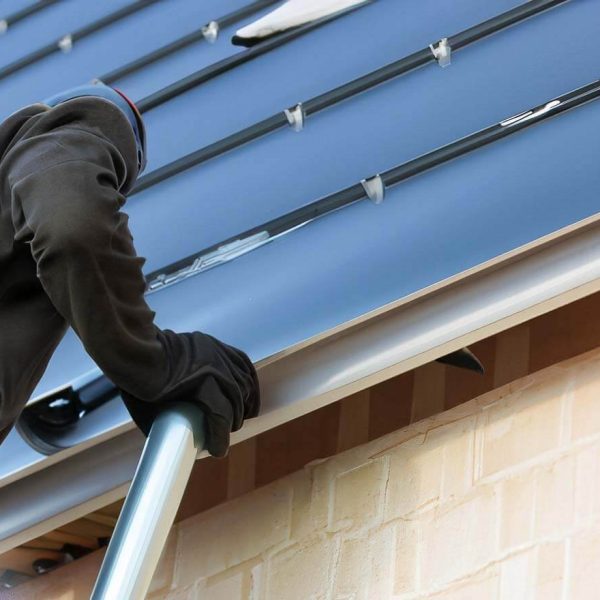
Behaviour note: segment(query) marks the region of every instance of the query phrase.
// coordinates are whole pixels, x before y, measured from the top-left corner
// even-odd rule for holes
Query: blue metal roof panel
[[[197,2],[186,0],[171,0],[149,6],[77,42],[69,53],[57,52],[0,82],[0,92],[2,96],[2,112],[9,113],[25,104],[37,101],[72,86],[79,85],[185,35],[202,26],[205,22],[247,4],[246,0],[223,0],[207,2]],[[17,25],[0,39],[2,46],[1,67],[80,27],[130,4],[131,0],[112,0],[100,3],[64,0]],[[160,78],[153,68],[144,73],[150,89],[154,90],[194,70],[239,50],[223,41],[219,44],[197,43],[181,54],[187,55],[187,60],[170,62],[160,67]],[[48,33],[46,20],[51,16],[57,21]],[[128,93],[135,98],[135,91],[124,85]]]
[[[182,331],[200,329],[244,348],[255,361],[597,212],[600,105],[592,104],[472,154],[389,191],[384,204],[361,203],[324,218],[236,260],[147,297],[160,326]],[[598,78],[595,42],[600,3],[593,0],[576,0],[456,53],[448,70],[431,65],[310,118],[302,134],[283,130],[133,196],[126,206],[139,255],[147,257],[146,273],[382,170]],[[380,0],[148,112],[149,171],[218,138],[515,6],[517,2],[462,0],[447,4],[429,0]],[[245,4],[248,0],[175,1],[154,5],[78,43],[70,54],[56,54],[0,82],[3,114],[98,75],[192,30],[204,22]],[[199,43],[116,84],[135,100],[219,59],[242,51],[226,43],[231,27],[216,45]],[[33,397],[66,383],[95,366],[70,330],[52,359]],[[64,1],[11,31],[13,48],[34,49],[51,13],[57,15],[56,33],[62,36],[67,17],[77,26],[126,3],[112,1],[74,21],[73,2]]]
[[[64,35],[112,12],[128,4],[130,0],[106,0],[102,2],[76,2],[72,0],[68,0],[47,7],[38,13],[16,24],[9,34],[0,37],[2,44],[1,64],[4,65],[20,58],[26,53],[57,40]],[[32,4],[35,0],[20,0],[15,2],[6,2],[0,5],[0,13],[2,18],[16,10],[21,9]]]

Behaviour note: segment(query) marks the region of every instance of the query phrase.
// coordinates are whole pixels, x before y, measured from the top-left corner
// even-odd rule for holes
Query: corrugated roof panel
[[[2,96],[2,112],[10,112],[29,102],[35,102],[69,87],[79,85],[180,37],[202,26],[205,22],[247,4],[246,0],[228,0],[205,2],[191,2],[187,0],[169,0],[169,4],[161,2],[143,8],[136,13],[98,31],[76,43],[69,53],[57,52],[0,82],[0,92]],[[66,0],[39,13],[0,38],[1,45],[7,44],[7,55],[2,51],[0,67],[11,62],[79,27],[130,4],[132,0],[114,0],[104,3],[81,3],[74,0]],[[191,49],[189,60],[181,64],[184,74],[238,50],[225,43],[212,45],[198,42]],[[178,70],[164,66],[163,77],[166,84],[179,75]],[[161,86],[161,80],[150,71],[147,75],[156,87]],[[50,36],[46,31],[46,20],[51,15],[57,24],[51,23]]]
[[[44,45],[52,42],[73,30],[79,28],[129,4],[132,0],[106,0],[102,2],[76,2],[76,0],[63,0],[62,2],[49,6],[14,26],[14,30],[10,28],[10,33],[0,37],[2,45],[1,65],[5,65]],[[35,0],[21,0],[17,2],[7,3],[7,7],[0,5],[0,18],[31,4]]]
[[[593,167],[600,143],[592,132],[600,117],[600,106],[590,105],[499,143],[391,190],[384,205],[358,204],[312,224],[249,255],[149,297],[160,325],[178,330],[202,329],[245,348],[256,360],[596,212],[593,191],[599,185],[600,173]],[[126,206],[139,254],[147,257],[146,273],[308,202],[594,79],[598,72],[592,45],[600,6],[591,0],[575,0],[456,53],[448,70],[431,65],[310,118],[304,132],[281,131],[193,169],[132,197]],[[148,171],[300,100],[304,100],[514,6],[513,2],[482,3],[468,0],[440,6],[435,0],[413,1],[380,0],[148,112],[149,158]],[[169,67],[179,60],[180,74],[202,67],[223,56],[243,51],[222,42],[213,46],[203,44],[118,83],[133,98],[174,80]],[[78,73],[45,82],[49,92],[98,72],[98,56],[106,68],[131,58],[132,50],[124,57],[112,30],[92,36],[68,57],[58,55],[51,60],[70,60]],[[94,366],[71,332],[60,346],[35,393],[39,394]],[[160,7],[150,7],[119,26],[122,33],[153,17]],[[224,12],[225,7],[208,2],[204,18]],[[44,71],[41,64],[23,71],[22,76]],[[182,2],[180,8],[186,12],[193,3]],[[228,10],[243,5],[229,2]]]
[[[597,212],[600,103],[594,103],[551,120],[389,190],[384,204],[360,203],[323,218],[234,261],[147,297],[160,326],[180,331],[200,329],[245,349],[257,361]],[[139,254],[147,258],[147,273],[327,194],[598,78],[595,30],[600,19],[600,3],[593,0],[575,0],[454,54],[452,66],[444,70],[432,64],[310,118],[301,134],[284,129],[131,197],[125,208]],[[517,2],[464,0],[444,4],[431,0],[379,0],[146,113],[149,153],[147,172],[215,140],[515,6]],[[67,54],[57,53],[0,82],[2,114],[109,71],[202,25],[207,21],[246,4],[248,0],[173,1],[152,6],[80,42]],[[227,43],[234,26],[214,46],[201,42],[115,84],[136,100],[219,59],[244,51]],[[2,64],[50,39],[42,36],[67,33],[64,27],[81,25],[126,4],[125,2],[85,3],[86,12],[73,16],[74,1],[60,2],[0,38],[0,45],[10,42]],[[54,355],[34,397],[96,368],[71,330]]]

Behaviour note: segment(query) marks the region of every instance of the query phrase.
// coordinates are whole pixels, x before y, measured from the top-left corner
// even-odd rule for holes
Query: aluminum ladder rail
[[[162,551],[190,476],[191,470],[199,452],[204,448],[204,413],[195,405],[178,402],[163,412],[155,420],[147,439],[131,485],[112,536],[91,596],[91,600],[141,600],[145,598]]]

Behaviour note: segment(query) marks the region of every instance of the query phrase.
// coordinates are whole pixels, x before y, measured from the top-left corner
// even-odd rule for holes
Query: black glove
[[[201,408],[205,414],[206,432],[206,448],[211,455],[217,457],[227,457],[230,443],[230,433],[241,428],[245,419],[257,416],[260,410],[260,388],[254,365],[243,351],[228,345],[207,334],[199,332],[179,333],[167,329],[158,331],[170,361],[171,371],[166,391],[151,401],[141,400],[119,388],[126,407],[137,426],[147,437],[152,424],[157,415],[175,401],[189,402]]]

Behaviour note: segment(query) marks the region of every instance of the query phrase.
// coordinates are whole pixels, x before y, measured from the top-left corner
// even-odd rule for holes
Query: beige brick
[[[220,577],[215,581],[209,581],[199,594],[200,597],[209,600],[246,600],[243,597],[243,590],[245,573],[241,572],[237,572],[227,577]]]
[[[332,575],[333,566],[336,554],[336,542],[331,538],[323,536],[310,542],[297,543],[270,558],[268,566],[268,582],[266,598],[281,600],[323,600],[328,597],[330,586],[333,582]]]
[[[598,556],[600,556],[600,530],[582,532],[571,540],[570,553],[570,572],[568,592],[566,597],[575,600],[597,600],[600,588],[600,569],[598,565]]]
[[[536,473],[536,491],[534,532],[536,536],[555,536],[568,533],[573,521],[574,491],[574,459],[571,455],[560,460],[549,467],[538,469]]]
[[[417,576],[419,541],[419,523],[416,521],[407,520],[398,522],[395,529],[396,539],[395,547],[394,594],[409,594],[418,590],[418,580]]]
[[[311,514],[311,498],[313,482],[312,474],[310,468],[305,468],[294,473],[287,477],[291,485],[292,491],[292,505],[290,535],[290,539],[297,539],[309,535],[315,528],[318,529],[326,526],[326,514],[321,522],[314,523]]]
[[[368,599],[386,599],[391,597],[394,583],[394,563],[397,558],[395,554],[396,530],[392,527],[384,527],[377,530],[370,532],[369,542],[371,569],[368,592]]]
[[[472,486],[473,481],[475,417],[470,417],[429,430],[426,434],[407,441],[390,452],[391,463],[385,512],[385,518],[390,519],[405,515],[430,503],[462,495]]]
[[[170,592],[165,596],[164,595],[164,600],[198,600],[198,592],[196,584],[191,585],[177,588]]]
[[[441,494],[443,500],[464,495],[473,484],[474,474],[474,446],[475,418],[468,418],[435,430],[429,433],[433,442],[443,446],[442,488]]]
[[[535,600],[561,600],[563,583],[565,558],[565,545],[563,541],[545,544],[538,548],[537,571],[536,577]]]
[[[594,444],[593,446],[585,448],[579,452],[576,458],[575,493],[575,511],[576,525],[580,525],[590,519],[595,517],[600,514],[600,444]]]
[[[496,506],[497,501],[496,494],[491,486],[482,486],[469,498],[451,507],[441,507],[434,510],[427,521],[423,522],[423,547],[421,552],[422,562],[421,574],[422,580],[430,585],[445,584],[483,567],[495,556],[497,545],[496,534],[498,517]]]
[[[499,575],[496,569],[492,568],[479,573],[445,589],[441,592],[425,596],[429,599],[434,600],[497,600],[499,588]]]
[[[441,488],[443,456],[443,447],[436,443],[428,443],[426,437],[422,435],[406,442],[389,453],[390,459],[390,468],[387,492],[385,503],[385,519],[389,520],[397,517],[401,517],[415,510],[439,499]]]
[[[559,373],[550,378],[545,379],[518,393],[508,396],[486,410],[482,416],[481,476],[486,476],[520,463],[558,446],[559,442],[563,397],[568,383],[564,373]]]
[[[312,530],[327,529],[329,521],[330,503],[333,492],[333,483],[337,474],[342,470],[348,470],[336,468],[335,461],[329,460],[316,465],[309,465],[305,468],[309,471],[312,480],[309,506],[304,508],[304,513],[308,507],[308,515],[304,514],[304,524],[309,521]],[[351,468],[359,465],[350,465]]]
[[[354,600],[369,600],[367,595],[371,566],[369,559],[369,541],[367,537],[344,540],[341,546],[340,556],[335,573],[334,598],[351,598]]]
[[[373,530],[357,538],[346,539],[342,542],[339,559],[336,566],[333,598],[337,600],[349,598],[353,600],[369,600],[377,598],[389,598],[393,582],[394,564],[394,526]]]
[[[264,575],[266,568],[266,563],[261,562],[254,565],[251,570],[250,575],[249,587],[247,600],[257,600],[265,598],[264,588],[265,586],[265,579]]]
[[[585,364],[575,371],[574,378],[574,385],[572,407],[572,434],[575,439],[586,436],[600,433],[600,362],[594,361]]]
[[[341,474],[335,479],[334,488],[333,508],[329,525],[330,529],[336,529],[350,525],[366,526],[382,515],[382,502],[387,474],[387,461],[384,457],[360,466],[350,471]]]
[[[535,489],[532,473],[528,472],[522,476],[505,480],[500,485],[501,502],[500,545],[501,550],[507,550],[528,542],[532,539],[533,530]]]
[[[535,588],[535,550],[531,549],[505,559],[501,564],[501,570],[500,591],[499,596],[500,600],[532,600]]]
[[[175,581],[176,585],[183,586],[236,565],[289,538],[291,503],[291,487],[288,481],[283,479],[253,491],[243,496],[204,512],[179,524],[179,535],[176,558]]]
[[[150,594],[154,592],[168,590],[171,585],[173,575],[177,537],[177,525],[175,525],[170,532],[162,552],[148,592]]]

